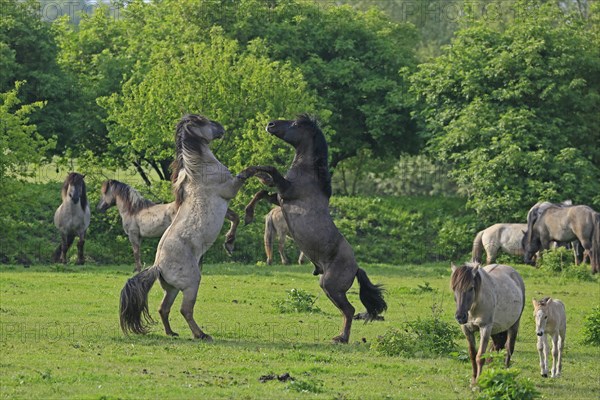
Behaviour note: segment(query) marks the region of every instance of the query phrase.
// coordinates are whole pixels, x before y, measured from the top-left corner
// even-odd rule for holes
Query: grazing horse
[[[506,265],[492,264],[482,268],[477,264],[468,263],[460,267],[452,266],[451,284],[456,304],[455,318],[460,325],[468,343],[473,374],[471,383],[475,384],[481,373],[485,360],[483,356],[486,351],[489,339],[492,338],[494,350],[506,349],[505,367],[509,366],[511,357],[514,351],[519,325],[525,301],[525,288],[523,280],[516,270]],[[480,343],[478,351],[476,351],[474,331],[480,331]]]
[[[540,213],[533,215],[528,224],[527,231],[523,239],[524,263],[533,264],[532,256],[541,249],[548,250],[551,242],[570,242],[578,239],[589,257],[593,274],[600,270],[600,214],[589,207],[582,205],[566,207],[551,205]]]
[[[527,228],[527,224],[507,223],[497,223],[479,232],[474,239],[472,251],[472,262],[481,263],[481,259],[483,248],[486,252],[486,264],[491,264],[495,262],[498,251],[502,250],[510,255],[523,256],[524,253],[522,243],[524,232]]]
[[[560,375],[562,367],[562,355],[566,334],[566,315],[564,303],[559,300],[547,297],[539,301],[532,299],[534,309],[533,313],[536,325],[537,345],[540,360],[541,374],[544,377],[548,377],[547,361],[548,355],[548,349],[547,336],[550,336],[552,340],[552,360],[551,377],[554,378]]]
[[[264,245],[267,258],[267,264],[271,266],[273,259],[273,241],[275,234],[278,239],[278,249],[281,259],[282,264],[286,265],[289,262],[285,254],[285,244],[286,238],[289,234],[289,229],[285,220],[281,207],[275,207],[266,215],[265,220]],[[305,257],[303,252],[301,250],[298,260],[298,264],[302,264],[302,262]]]
[[[104,212],[112,206],[116,206],[122,219],[123,228],[132,246],[135,262],[135,270],[139,272],[142,266],[140,252],[142,238],[148,238],[161,237],[171,223],[177,212],[176,202],[165,204],[156,204],[142,197],[138,191],[124,183],[114,180],[108,180],[102,183],[101,192],[101,198],[97,206],[98,211]],[[232,251],[237,227],[240,219],[234,211],[227,209],[226,218],[231,221],[231,227],[227,233],[224,246],[230,255]]]
[[[78,250],[78,257],[77,264],[81,265],[85,263],[84,250],[85,237],[86,231],[90,223],[90,210],[87,198],[86,187],[84,180],[85,176],[75,172],[70,172],[66,178],[63,184],[61,191],[62,202],[54,214],[54,223],[61,235],[61,243],[54,253],[53,258],[54,262],[67,263],[67,253],[74,241],[75,236],[79,237],[77,246]]]
[[[178,212],[158,244],[154,266],[144,270],[128,280],[121,292],[120,301],[120,324],[123,331],[141,334],[148,333],[147,323],[152,320],[148,311],[148,294],[157,277],[164,291],[164,295],[159,312],[166,334],[170,336],[178,336],[170,327],[169,316],[171,307],[179,292],[183,292],[181,311],[195,338],[211,341],[211,337],[202,331],[194,319],[193,313],[201,278],[201,269],[199,265],[202,256],[213,244],[221,230],[228,207],[228,203],[236,194],[250,174],[245,171],[234,177],[225,166],[218,161],[209,148],[210,142],[224,135],[224,129],[221,124],[199,115],[185,115],[177,125],[175,138],[176,146],[176,157],[173,167],[172,179]]]
[[[269,174],[278,193],[267,197],[272,203],[280,205],[291,235],[298,246],[315,265],[315,274],[321,274],[320,286],[328,297],[343,315],[343,328],[340,334],[332,339],[337,343],[348,343],[355,308],[348,300],[346,294],[357,277],[360,286],[359,297],[366,307],[370,320],[374,319],[387,308],[381,286],[372,284],[364,270],[358,267],[352,248],[333,222],[329,210],[329,201],[331,194],[331,180],[328,164],[328,149],[325,137],[318,125],[317,121],[307,115],[302,115],[294,120],[279,120],[270,122],[266,128],[267,132],[295,147],[295,156],[290,169],[284,178],[273,166],[263,166],[255,167],[255,171]],[[252,208],[246,211],[252,213]]]

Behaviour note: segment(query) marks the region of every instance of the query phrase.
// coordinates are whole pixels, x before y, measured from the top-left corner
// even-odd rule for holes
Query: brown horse
[[[534,215],[528,223],[527,231],[523,239],[524,257],[524,263],[533,264],[533,255],[541,249],[548,250],[551,242],[570,242],[578,239],[589,257],[593,274],[600,270],[600,214],[589,207],[582,205],[566,207],[551,205],[538,215]]]
[[[104,181],[101,188],[101,198],[97,206],[98,211],[104,212],[112,206],[116,206],[122,219],[122,226],[132,246],[135,263],[135,271],[140,272],[142,265],[140,251],[142,238],[148,238],[161,237],[174,218],[177,212],[176,202],[164,204],[157,204],[147,199],[143,198],[139,192],[127,184],[112,179]],[[233,252],[236,231],[239,223],[239,217],[233,210],[228,209],[225,218],[232,222],[230,228],[226,235],[224,246],[229,255]]]
[[[343,328],[340,334],[332,339],[335,343],[348,343],[355,308],[348,300],[346,294],[357,277],[360,285],[359,296],[369,315],[369,319],[374,319],[387,308],[381,286],[372,284],[364,270],[358,267],[352,248],[333,222],[329,210],[329,201],[331,194],[331,179],[328,166],[328,147],[323,133],[314,119],[306,115],[302,115],[294,120],[280,120],[269,122],[266,131],[293,146],[296,151],[292,165],[284,178],[273,166],[263,166],[255,167],[256,171],[267,173],[272,179],[278,193],[267,197],[272,201],[280,205],[292,236],[297,245],[315,265],[316,273],[321,274],[320,285],[327,296],[341,312],[344,318]],[[247,211],[251,215],[253,211],[250,207]]]
[[[61,189],[61,194],[62,202],[56,211],[54,217],[54,223],[61,235],[61,243],[54,253],[53,258],[54,262],[67,263],[67,253],[70,247],[74,243],[75,235],[79,237],[78,246],[78,257],[77,264],[84,264],[85,260],[84,253],[85,234],[90,222],[90,210],[87,198],[86,187],[84,180],[85,176],[75,172],[70,172],[66,178]]]

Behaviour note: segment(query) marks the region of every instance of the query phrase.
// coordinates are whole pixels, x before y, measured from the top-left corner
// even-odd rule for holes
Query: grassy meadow
[[[329,342],[341,326],[341,316],[321,291],[310,266],[265,266],[226,263],[206,265],[195,312],[196,321],[214,338],[213,344],[195,341],[178,310],[181,298],[176,301],[171,317],[173,329],[180,334],[179,338],[166,337],[159,322],[147,336],[123,336],[118,325],[118,295],[124,283],[131,273],[131,266],[0,266],[0,395],[1,399],[74,398],[82,399],[187,398],[286,399],[310,398],[321,399],[468,399],[477,396],[469,387],[471,365],[456,355],[433,358],[404,358],[381,355],[370,349],[373,341],[391,328],[401,328],[409,321],[432,315],[432,306],[441,307],[443,320],[453,323],[454,303],[448,286],[450,270],[448,264],[406,265],[364,265],[372,280],[386,286],[389,309],[384,320],[366,324],[355,320],[349,345],[334,345]],[[527,300],[513,362],[523,377],[529,377],[545,399],[597,399],[600,392],[600,348],[582,345],[582,319],[600,300],[600,286],[597,278],[593,281],[566,280],[527,266],[516,266],[526,282]],[[559,379],[540,378],[531,297],[556,296],[566,303],[568,318],[563,374]],[[292,288],[303,289],[316,296],[317,313],[280,313],[274,305]],[[150,313],[158,320],[157,309],[163,292],[157,282],[150,294]],[[258,380],[263,375],[281,375],[286,373],[293,377],[294,381]],[[349,298],[358,311],[362,311],[355,282]],[[466,344],[462,335],[456,338],[458,355],[464,355]]]

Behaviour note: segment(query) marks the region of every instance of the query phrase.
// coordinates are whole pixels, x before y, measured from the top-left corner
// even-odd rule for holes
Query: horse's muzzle
[[[455,318],[460,325],[462,325],[466,323],[468,319],[468,317],[466,313],[460,313],[462,314],[457,314],[456,313]]]

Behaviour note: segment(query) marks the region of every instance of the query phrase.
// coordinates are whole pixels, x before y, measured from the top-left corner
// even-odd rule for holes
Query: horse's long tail
[[[592,273],[596,273],[600,272],[600,213],[595,213],[594,216],[593,226],[592,241],[592,245],[590,257],[590,262],[592,270]]]
[[[364,269],[358,268],[357,277],[360,286],[359,295],[361,301],[366,308],[368,315],[366,321],[374,320],[377,316],[387,310],[387,305],[383,297],[384,290],[381,285],[377,284],[378,285],[373,284],[369,279]]]
[[[159,269],[155,266],[142,271],[127,281],[121,292],[120,299],[120,325],[122,330],[126,335],[130,332],[138,334],[146,334],[148,331],[148,323],[153,322],[148,310],[148,294],[159,275]]]
[[[481,230],[483,231],[478,232],[473,242],[472,254],[472,258],[471,260],[472,262],[481,263],[482,259],[481,258],[483,250],[483,243],[482,238],[484,231],[485,230]]]

